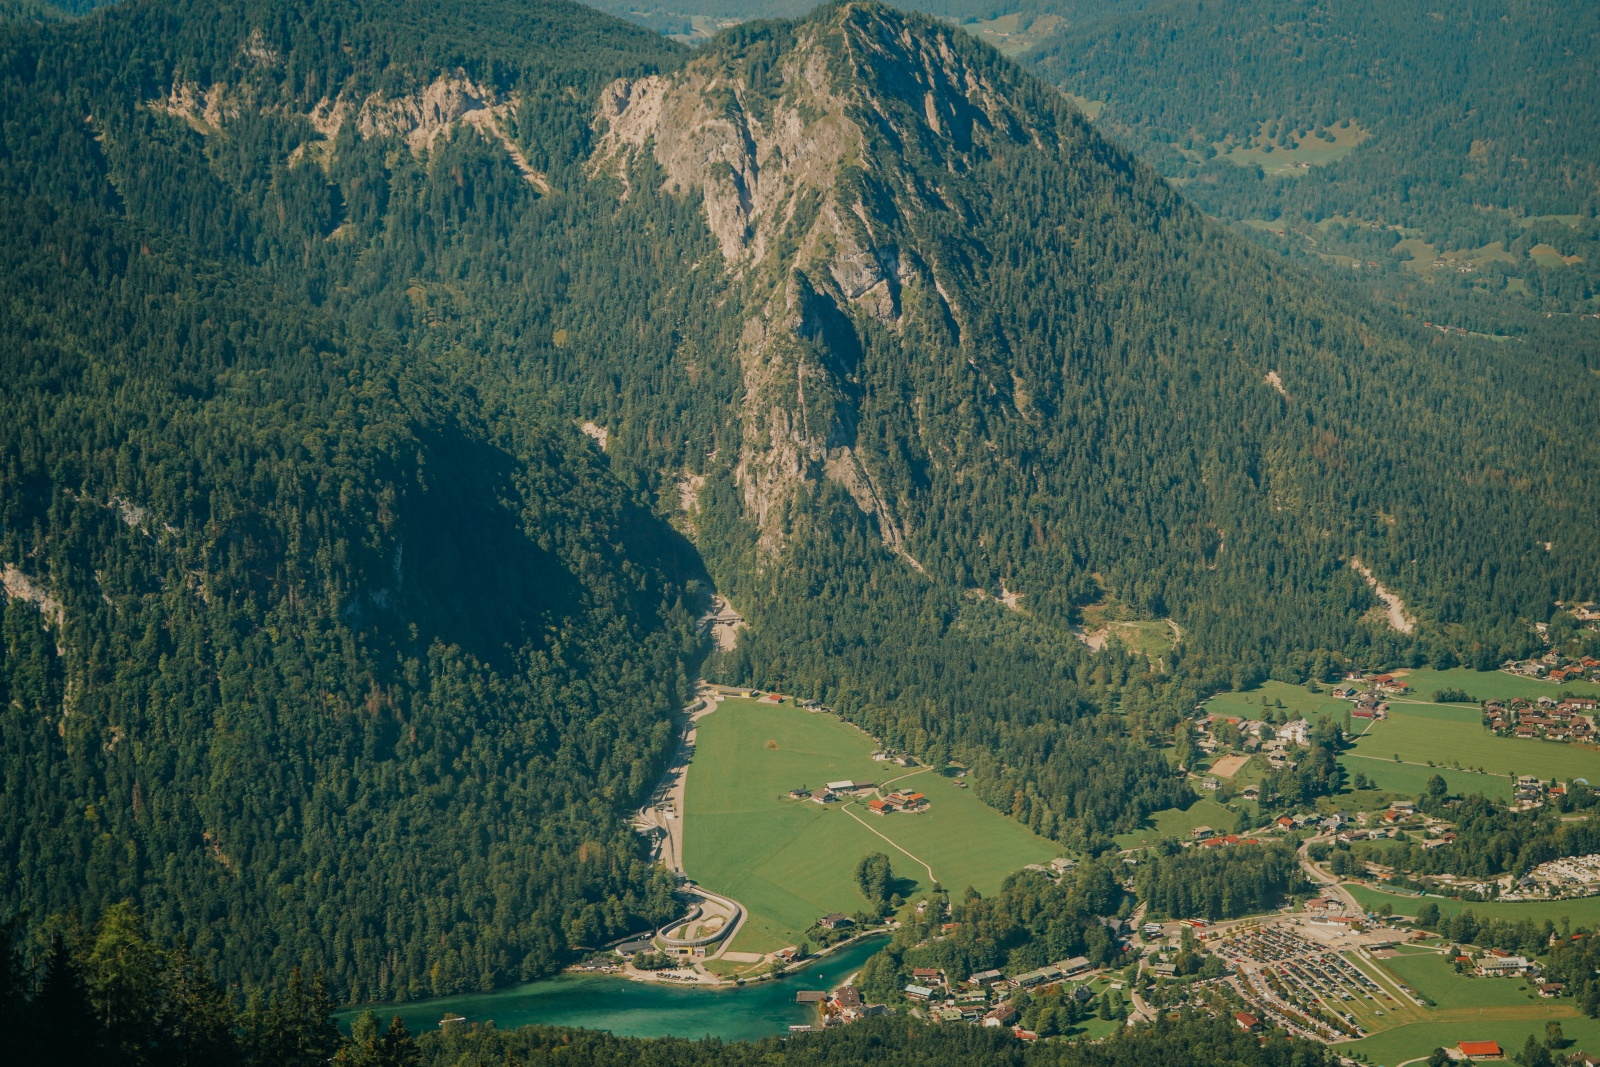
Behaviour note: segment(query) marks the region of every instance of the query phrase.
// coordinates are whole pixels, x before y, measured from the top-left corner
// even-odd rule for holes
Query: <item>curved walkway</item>
[[[655,935],[669,947],[700,947],[730,939],[741,923],[745,910],[738,902],[689,883],[685,888],[705,900],[720,906],[727,914],[723,925],[714,932],[695,938],[678,938],[670,936],[668,931],[686,926],[699,918],[705,911],[704,905],[695,905],[687,915],[659,929]]]
[[[931,868],[927,863],[907,850],[896,842],[868,824],[868,823],[850,810],[856,802],[851,801],[841,809],[870,832],[879,837],[920,865],[926,870],[931,883],[937,883],[938,880]]]

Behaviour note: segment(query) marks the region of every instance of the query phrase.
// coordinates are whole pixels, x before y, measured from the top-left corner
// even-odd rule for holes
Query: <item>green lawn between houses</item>
[[[869,759],[875,746],[870,736],[830,715],[811,713],[787,704],[771,705],[731,698],[698,722],[697,745],[687,782],[684,842],[685,873],[706,887],[739,900],[751,913],[733,948],[742,951],[767,951],[791,944],[820,916],[834,910],[852,914],[866,903],[853,882],[858,859],[874,850],[888,853],[896,878],[916,881],[919,893],[931,888],[926,863],[940,883],[957,894],[970,884],[986,895],[995,893],[1007,875],[1031,862],[1045,862],[1059,854],[1058,847],[986,805],[951,780],[924,768],[897,784],[926,794],[932,803],[926,813],[874,816],[861,803],[821,805],[787,798],[788,791],[802,785],[813,788],[841,779],[879,783],[908,773],[908,769]]]
[[[1439,953],[1432,951],[1405,951],[1377,962],[1416,992],[1430,1001],[1440,1009],[1518,1007],[1540,1002],[1527,981],[1498,978],[1481,978],[1457,973],[1452,962]]]
[[[1311,694],[1306,687],[1268,680],[1258,687],[1247,691],[1236,691],[1219,694],[1204,703],[1209,714],[1258,720],[1270,711],[1275,710],[1276,702],[1281,701],[1292,717],[1314,719],[1323,714],[1332,715],[1341,720],[1344,713],[1354,708],[1351,702],[1332,698],[1327,692],[1332,686],[1322,686],[1322,693]]]
[[[1514,697],[1535,698],[1542,696],[1554,697],[1563,692],[1594,696],[1600,695],[1600,684],[1584,682],[1571,682],[1560,684],[1494,671],[1481,672],[1463,668],[1442,671],[1422,669],[1403,672],[1403,681],[1413,689],[1406,697],[1430,701],[1434,692],[1444,689],[1456,689],[1468,693],[1476,701],[1494,698],[1507,699]]]

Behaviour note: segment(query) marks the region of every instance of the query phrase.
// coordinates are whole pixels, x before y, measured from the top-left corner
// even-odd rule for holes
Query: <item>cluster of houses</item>
[[[1389,673],[1370,675],[1363,671],[1355,670],[1346,673],[1344,684],[1333,689],[1332,694],[1335,698],[1370,702],[1375,705],[1381,701],[1380,693],[1397,696],[1410,692],[1410,687],[1397,675]]]
[[[858,782],[850,780],[843,780],[829,783],[821,790],[810,790],[803,786],[790,791],[789,795],[791,799],[802,800],[808,799],[819,804],[825,804],[842,799],[847,796],[862,797],[870,797],[876,791],[876,784],[872,782]]]
[[[1544,863],[1534,868],[1519,880],[1513,895],[1519,898],[1559,899],[1600,895],[1600,854],[1562,858]]]
[[[1202,825],[1191,829],[1191,836],[1198,847],[1205,848],[1218,848],[1236,845],[1245,845],[1260,844],[1259,839],[1252,837],[1241,837],[1235,834],[1219,834],[1210,827]]]
[[[1241,736],[1240,746],[1247,751],[1254,752],[1263,747],[1262,737],[1269,730],[1269,724],[1256,720],[1244,719],[1240,717],[1206,714],[1194,720],[1194,725],[1199,735],[1195,745],[1203,754],[1213,754],[1224,746],[1215,735],[1215,731],[1225,723],[1237,729]]]
[[[1010,999],[1014,990],[1043,990],[1067,981],[1087,979],[1094,970],[1087,957],[1079,956],[1009,978],[994,969],[975,973],[959,984],[950,982],[944,972],[936,968],[916,968],[902,992],[907,1000],[923,1007],[930,1017],[942,1022],[966,1022],[987,1027],[1011,1027],[1018,1037],[1029,1040],[1037,1035],[1018,1029],[1019,1012]],[[1071,995],[1082,1004],[1091,1000],[1094,994],[1085,983],[1072,990]]]
[[[834,990],[831,994],[821,991],[800,991],[797,995],[797,1003],[814,1003],[820,1007],[824,1027],[846,1025],[860,1019],[889,1014],[887,1005],[865,1003],[858,989],[851,985],[846,985]],[[811,1028],[795,1026],[790,1031],[810,1029]]]
[[[1535,775],[1519,775],[1514,787],[1514,801],[1517,806],[1524,808],[1538,807],[1544,803],[1546,796],[1546,785]],[[1558,794],[1564,792],[1564,788],[1558,785],[1551,789]]]
[[[1537,658],[1520,661],[1508,661],[1499,668],[1507,673],[1559,683],[1588,680],[1600,682],[1600,660],[1590,656],[1572,659],[1552,650]]]
[[[885,815],[895,812],[919,812],[927,809],[929,801],[923,794],[916,792],[894,791],[881,798],[875,798],[868,801],[867,806],[868,810],[877,815]]]
[[[1362,689],[1353,684],[1346,686],[1336,686],[1330,691],[1334,698],[1354,701],[1355,705],[1351,713],[1353,719],[1382,720],[1386,718],[1389,708],[1388,702],[1378,695],[1380,690],[1372,689]],[[1382,692],[1397,693],[1407,691],[1402,682],[1391,682],[1389,688],[1381,689]],[[1383,675],[1386,679],[1392,676]],[[1392,686],[1399,686],[1398,690]]]
[[[1513,699],[1509,701],[1491,700],[1484,702],[1483,721],[1486,727],[1499,735],[1560,741],[1590,742],[1597,736],[1594,717],[1600,702],[1594,697],[1566,697],[1559,700],[1553,697],[1541,696],[1537,700]]]

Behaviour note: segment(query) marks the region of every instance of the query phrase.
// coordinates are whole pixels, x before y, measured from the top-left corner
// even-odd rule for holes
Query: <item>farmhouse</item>
[[[854,920],[840,913],[835,912],[827,915],[818,920],[816,925],[823,929],[838,929],[854,925]]]
[[[1457,1047],[1462,1057],[1468,1059],[1480,1059],[1499,1058],[1503,1056],[1503,1052],[1496,1041],[1461,1041]]]
[[[924,794],[918,793],[908,793],[901,791],[895,791],[883,798],[888,809],[894,811],[920,811],[929,804]]]

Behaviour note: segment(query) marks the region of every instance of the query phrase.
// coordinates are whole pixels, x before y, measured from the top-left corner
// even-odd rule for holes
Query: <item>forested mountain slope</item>
[[[575,5],[140,0],[63,25],[0,29],[0,189],[7,222],[0,500],[8,592],[4,710],[6,903],[41,913],[135,896],[154,926],[248,987],[299,965],[326,968],[349,998],[469,988],[549,969],[567,949],[638,927],[671,907],[621,820],[653,784],[698,646],[688,624],[699,578],[712,578],[753,623],[713,672],[818,695],[893,743],[970,762],[982,796],[1041,831],[1082,846],[1188,795],[1157,746],[1206,686],[1430,657],[1497,663],[1561,597],[1593,595],[1596,442],[1579,433],[1600,385],[1540,356],[1451,345],[1345,301],[1208,222],[1157,175],[1099,137],[1056,91],[958,30],[869,3],[829,6],[800,22],[743,26],[695,54]],[[1143,618],[1172,617],[1184,638],[1155,664],[1117,648],[1094,654],[1072,634],[1083,604],[1106,594]],[[1404,595],[1417,626],[1406,634],[1364,617],[1375,605],[1352,556]]]
[[[1596,58],[1600,55],[1600,13],[1592,6],[1536,0],[1467,0],[1443,5],[1416,0],[1346,3],[1264,0],[1220,6],[1197,0],[1168,0],[1136,9],[1112,5],[1103,15],[1083,11],[1028,58],[1041,75],[1091,99],[1105,101],[1102,123],[1175,174],[1194,171],[1184,163],[1205,163],[1201,201],[1274,218],[1280,208],[1324,218],[1342,214],[1426,228],[1432,240],[1470,248],[1497,238],[1506,223],[1485,208],[1531,215],[1595,214],[1597,206]],[[1262,183],[1256,174],[1216,159],[1234,147],[1268,143],[1281,150],[1332,143],[1335,126],[1352,121],[1371,138],[1351,156],[1290,181]]]
[[[110,64],[122,44],[222,39],[227,57],[249,33],[147,7],[88,22],[64,35],[6,33],[3,295],[0,305],[0,521],[7,592],[0,698],[4,900],[35,915],[135,898],[157,930],[185,942],[245,989],[301,966],[326,970],[343,995],[372,998],[482,985],[550,969],[572,943],[591,943],[667,917],[669,888],[642,863],[624,809],[654,785],[685,690],[680,655],[694,644],[680,599],[691,556],[570,428],[484,403],[379,321],[352,325],[250,267],[266,242],[232,184],[184,147],[189,128],[145,107],[138,74]],[[292,233],[319,208],[283,171],[265,207]]]
[[[1330,273],[1376,282],[1381,295],[1438,322],[1518,336],[1559,350],[1576,343],[1592,355],[1598,346],[1592,330],[1549,339],[1520,313],[1528,309],[1565,314],[1594,312],[1600,291],[1600,153],[1596,152],[1600,13],[1594,6],[1534,0],[1473,0],[1443,5],[1419,1],[1340,3],[1260,1],[1227,5],[1170,0],[1153,5],[1066,5],[1067,21],[1042,34],[1026,59],[1039,73],[1070,91],[1103,103],[1101,127],[1174,178],[1207,212],[1250,223],[1270,246]]]

